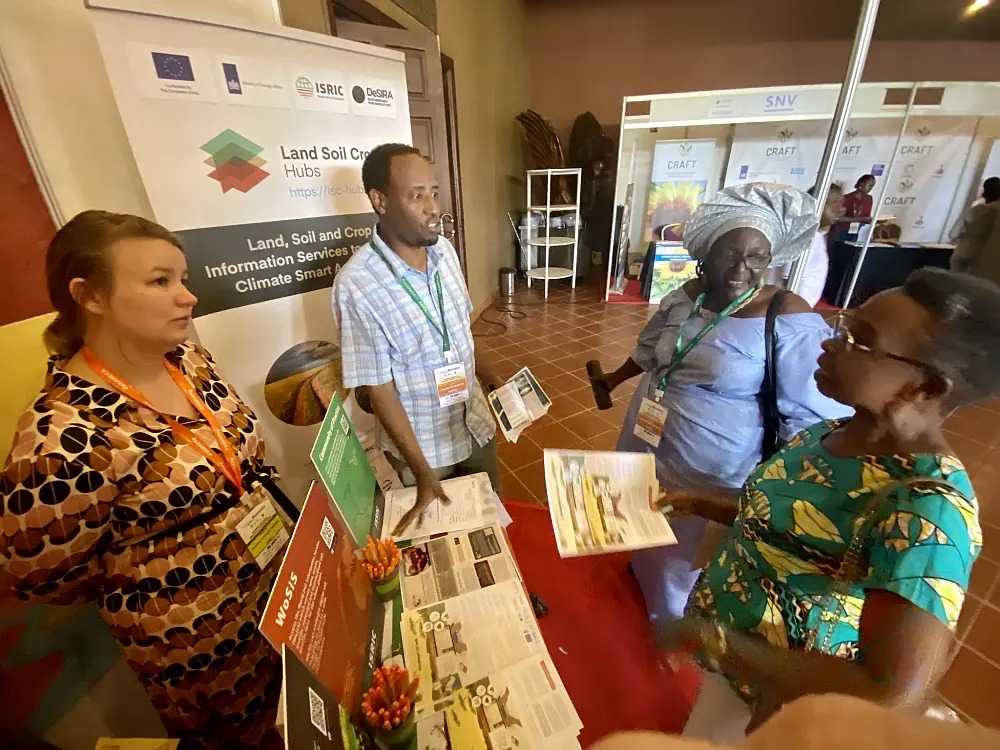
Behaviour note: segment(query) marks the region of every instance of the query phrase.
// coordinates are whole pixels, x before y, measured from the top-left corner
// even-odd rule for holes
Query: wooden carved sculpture
[[[535,169],[557,169],[566,167],[566,161],[561,142],[551,123],[534,110],[528,110],[518,115],[517,119],[524,128]],[[575,202],[575,196],[571,194],[566,178],[557,178],[554,187],[556,194],[550,202],[569,204]]]

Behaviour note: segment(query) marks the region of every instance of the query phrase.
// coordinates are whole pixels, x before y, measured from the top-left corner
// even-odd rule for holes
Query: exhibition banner
[[[794,186],[806,191],[812,187],[818,173],[830,127],[830,121],[796,121],[785,123],[753,123],[736,125],[725,180],[726,187],[749,182],[770,182]]]
[[[693,215],[695,208],[704,201],[708,190],[716,143],[714,139],[688,141],[682,140],[656,141],[654,149],[644,234],[646,243],[653,241],[680,241],[682,226]]]
[[[371,583],[346,530],[319,483],[313,483],[290,541],[259,624],[259,630],[277,651],[288,646],[353,715],[360,707],[362,691],[366,688],[368,652],[373,630],[373,597]]]
[[[918,117],[911,119],[900,143],[896,161],[882,197],[882,214],[896,216],[895,222],[902,228],[901,240],[905,242],[940,242],[976,127],[976,118],[940,117]]]
[[[374,216],[362,186],[360,168],[370,150],[381,143],[412,141],[402,53],[279,27],[256,31],[98,7],[90,13],[121,117],[156,221],[179,233],[186,247],[191,291],[200,299],[194,311],[197,338],[213,354],[222,372],[263,422],[270,460],[280,469],[285,490],[291,497],[302,498],[315,475],[308,452],[335,394],[346,404],[359,431],[370,429],[343,386],[337,333],[330,309],[330,289],[336,274],[373,232]]]
[[[876,196],[885,183],[887,166],[891,159],[901,125],[901,120],[889,118],[865,118],[850,121],[844,133],[843,141],[835,162],[833,181],[841,186],[845,193],[853,191],[860,177],[866,174],[872,174],[877,180],[875,191]]]

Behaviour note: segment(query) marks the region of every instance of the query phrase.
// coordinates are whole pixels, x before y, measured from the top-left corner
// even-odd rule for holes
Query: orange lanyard
[[[88,366],[121,393],[156,413],[167,422],[175,436],[195,449],[213,464],[238,490],[243,491],[242,474],[239,460],[236,453],[212,412],[191,383],[179,369],[168,361],[164,359],[164,367],[190,403],[208,423],[223,455],[221,456],[208,445],[190,429],[153,407],[143,394],[107,367],[87,346],[80,350]]]

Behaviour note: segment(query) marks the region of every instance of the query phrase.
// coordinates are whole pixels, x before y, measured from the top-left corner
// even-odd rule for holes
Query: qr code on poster
[[[332,553],[333,547],[336,540],[336,533],[328,518],[324,518],[322,523],[320,535],[325,544],[326,544]]]
[[[325,705],[321,697],[313,690],[311,686],[307,686],[308,690],[308,694],[310,718],[311,724],[325,736],[329,735]]]

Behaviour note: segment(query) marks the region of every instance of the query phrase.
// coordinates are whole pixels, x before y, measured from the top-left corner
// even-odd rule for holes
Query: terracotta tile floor
[[[548,301],[542,299],[538,285],[531,290],[519,288],[515,317],[500,311],[502,302],[485,313],[473,326],[478,357],[490,363],[501,377],[509,377],[528,365],[553,400],[548,416],[525,431],[517,444],[506,443],[500,435],[499,452],[506,498],[545,505],[544,475],[541,461],[544,448],[613,450],[638,378],[615,392],[615,408],[598,412],[584,370],[587,360],[599,359],[607,371],[624,362],[652,309],[642,306],[604,304],[595,286],[580,286],[573,292],[565,281],[552,284]],[[949,439],[971,474],[979,500],[985,543],[983,553],[975,567],[959,626],[959,643],[953,665],[939,687],[943,698],[966,719],[1000,728],[1000,567],[1000,417],[1000,403],[959,412],[948,424]],[[486,322],[501,321],[506,329]]]

